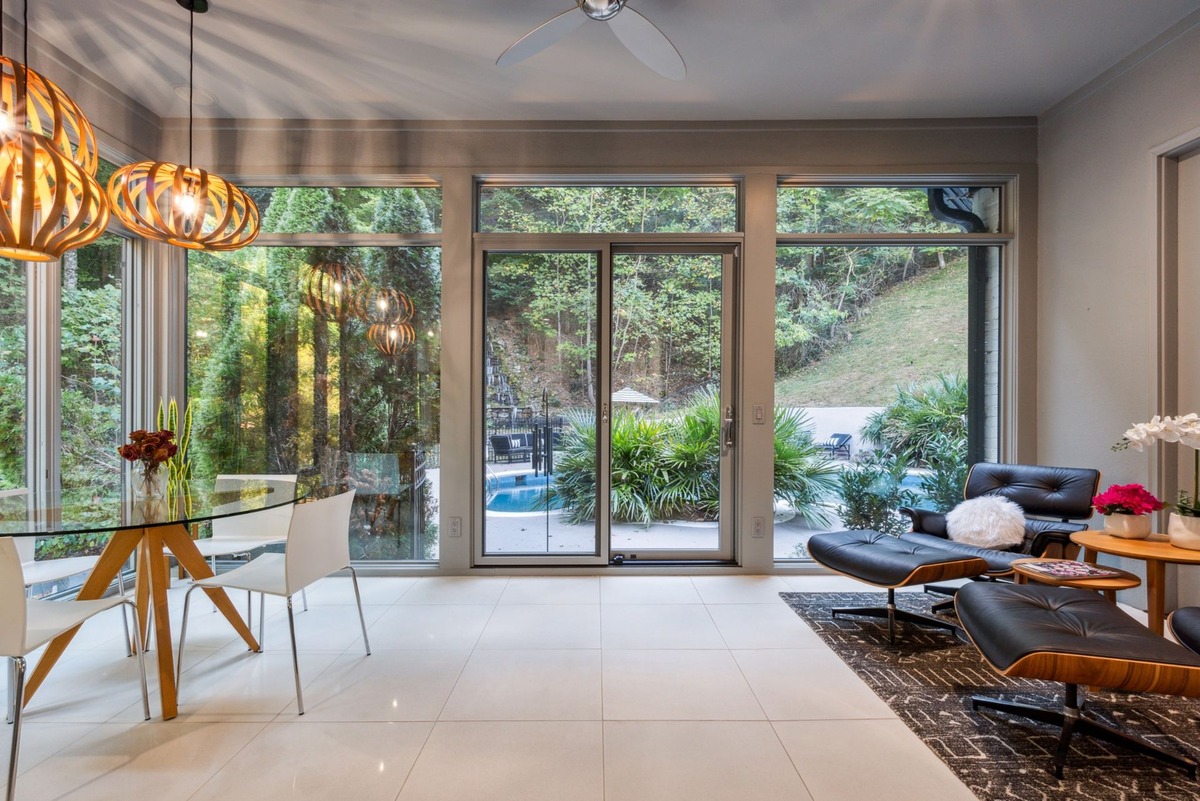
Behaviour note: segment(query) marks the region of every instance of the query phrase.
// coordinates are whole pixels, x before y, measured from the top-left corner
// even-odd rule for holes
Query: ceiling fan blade
[[[560,40],[584,22],[587,18],[576,5],[531,31],[508,48],[496,61],[497,66],[508,66],[519,62],[532,56]]]
[[[655,72],[671,80],[683,80],[686,76],[686,66],[680,54],[667,37],[651,22],[635,10],[626,5],[621,11],[609,21],[611,28],[623,45],[636,57]]]

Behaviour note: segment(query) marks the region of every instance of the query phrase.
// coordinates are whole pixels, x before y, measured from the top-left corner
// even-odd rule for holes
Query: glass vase
[[[168,478],[166,469],[157,468],[153,469],[137,470],[133,473],[131,484],[132,496],[133,501],[161,500],[165,498]]]

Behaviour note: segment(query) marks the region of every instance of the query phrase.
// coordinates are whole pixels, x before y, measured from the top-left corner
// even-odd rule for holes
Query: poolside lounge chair
[[[822,443],[822,447],[829,456],[849,459],[851,455],[850,449],[851,435],[842,433],[833,433]]]
[[[504,460],[507,464],[516,461],[524,461],[531,458],[533,452],[531,435],[527,433],[519,433],[508,435],[493,435],[489,437],[493,452],[495,461]]]

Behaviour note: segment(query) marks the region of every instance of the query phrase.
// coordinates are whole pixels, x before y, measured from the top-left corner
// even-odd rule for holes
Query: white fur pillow
[[[947,532],[951,540],[980,547],[996,549],[1006,549],[1022,543],[1025,533],[1025,520],[1022,508],[1017,504],[1000,495],[987,495],[964,501],[946,514]]]

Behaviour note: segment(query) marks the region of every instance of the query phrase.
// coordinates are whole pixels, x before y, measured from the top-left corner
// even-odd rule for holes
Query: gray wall
[[[1200,411],[1195,375],[1200,361],[1200,336],[1190,318],[1200,306],[1195,287],[1195,238],[1182,242],[1180,287],[1194,295],[1179,299],[1171,257],[1182,241],[1169,222],[1179,207],[1178,192],[1160,176],[1172,169],[1170,155],[1200,142],[1200,13],[1182,23],[1045,114],[1039,119],[1039,264],[1037,450],[1039,461],[1054,464],[1095,466],[1103,471],[1105,484],[1138,481],[1173,498],[1174,465],[1159,462],[1159,449],[1147,454],[1109,450],[1131,423],[1146,420],[1153,414]],[[1182,601],[1200,602],[1189,573],[1184,575]],[[1180,229],[1200,227],[1200,219],[1180,220]],[[1179,310],[1183,326],[1175,331],[1174,318]]]

